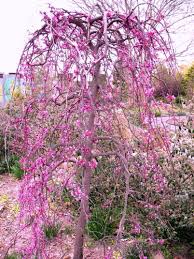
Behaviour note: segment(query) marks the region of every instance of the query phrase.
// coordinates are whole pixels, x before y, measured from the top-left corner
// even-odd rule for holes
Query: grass
[[[22,256],[20,254],[13,252],[15,253],[12,253],[8,255],[6,255],[4,259],[22,259]]]
[[[161,117],[162,114],[161,111],[155,111],[155,117]]]
[[[22,178],[25,173],[21,168],[19,161],[19,159],[15,156],[13,156],[12,161],[12,165],[10,167],[10,171],[13,176],[17,179],[19,180],[22,179]]]
[[[44,232],[47,239],[50,240],[56,237],[58,234],[60,230],[60,224],[51,224],[44,227]]]

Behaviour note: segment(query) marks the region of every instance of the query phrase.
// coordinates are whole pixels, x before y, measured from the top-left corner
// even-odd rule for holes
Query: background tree
[[[192,64],[187,70],[184,74],[183,76],[182,83],[181,81],[182,85],[182,86],[185,91],[185,94],[186,92],[188,98],[191,99],[193,97],[194,85],[194,64]]]
[[[154,83],[155,87],[154,92],[155,97],[161,97],[165,98],[168,95],[174,95],[175,97],[179,95],[185,95],[186,93],[184,88],[182,84],[182,78],[183,80],[181,73],[177,71],[178,70],[173,71],[163,65],[159,65],[155,74]]]

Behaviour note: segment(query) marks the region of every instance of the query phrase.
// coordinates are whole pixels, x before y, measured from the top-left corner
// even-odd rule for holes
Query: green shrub
[[[9,161],[6,161],[6,154],[7,150],[5,150],[4,138],[2,134],[0,134],[0,174],[3,174],[8,172],[8,166],[7,162]]]
[[[175,99],[175,103],[178,105],[182,105],[183,103],[183,97],[179,95],[179,97],[178,95]]]
[[[161,117],[162,113],[161,115],[161,111],[155,111],[155,117]]]
[[[175,228],[177,235],[176,235],[178,239],[182,242],[190,243],[194,242],[194,225],[188,225],[182,226],[182,225]]]
[[[181,82],[181,86],[184,91],[183,91],[182,95],[185,95],[190,98],[191,97],[193,96],[194,84],[194,64],[192,64],[187,70],[185,74],[184,74]]]
[[[148,249],[148,248],[145,242],[141,242],[134,245],[130,246],[129,246],[126,252],[125,253],[125,257],[123,258],[130,259],[136,259],[140,258],[140,256],[142,253],[145,257],[150,258],[149,256]]]
[[[79,208],[79,202],[76,200],[75,199],[71,194],[69,190],[66,188],[64,188],[62,194],[62,199],[63,201],[65,206],[70,207],[73,215],[76,216],[78,214]]]
[[[22,170],[20,165],[19,160],[17,156],[12,156],[11,161],[10,170],[11,174],[13,174],[15,178],[20,180],[20,178],[21,180],[25,172]]]
[[[4,138],[3,135],[0,134],[0,174],[8,173],[9,172],[13,174],[17,179],[21,179],[22,175],[23,177],[24,172],[21,168],[19,164],[19,160],[18,157],[10,153],[9,149],[7,147],[5,148]]]
[[[191,243],[191,247],[192,245],[191,252],[191,256],[193,256],[194,258],[194,241],[192,242]]]
[[[4,156],[6,155],[2,156],[1,155],[0,164],[0,174],[8,173],[9,172],[14,174],[16,166],[18,168],[20,168],[18,160],[18,158],[17,158],[13,155],[11,155],[7,156],[7,158]],[[13,166],[13,171],[12,169]]]
[[[0,165],[0,174],[4,174],[8,172],[8,166],[6,161],[5,158],[1,158]]]
[[[163,255],[165,259],[173,259],[173,257],[172,253],[168,247],[169,246],[162,246],[161,249]]]
[[[129,248],[126,255],[126,259],[135,259],[139,258],[139,251],[135,248],[134,247],[130,249]]]
[[[20,254],[16,253],[12,253],[10,254],[5,256],[5,259],[22,259],[22,256]]]
[[[86,228],[89,235],[91,237],[95,240],[99,240],[112,235],[115,234],[119,222],[120,214],[120,210],[116,208],[104,208],[96,207],[98,208],[94,208],[92,212],[92,215],[88,223]]]
[[[60,230],[60,224],[51,224],[44,227],[44,233],[47,239],[51,240],[52,239],[57,236]]]
[[[25,172],[22,170],[19,162],[19,158],[17,156],[13,155],[9,155],[6,159],[5,156],[1,156],[0,161],[0,174],[8,173],[9,172],[14,175],[15,178],[20,180],[23,176]]]

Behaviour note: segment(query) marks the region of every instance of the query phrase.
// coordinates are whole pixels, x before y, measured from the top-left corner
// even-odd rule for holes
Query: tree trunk
[[[76,229],[76,237],[74,247],[74,252],[73,259],[82,259],[83,257],[83,252],[84,236],[85,228],[87,220],[87,216],[89,212],[89,207],[88,200],[90,185],[91,175],[91,171],[86,170],[84,173],[83,179],[84,193],[84,197],[82,198],[81,205],[81,209]]]
[[[83,169],[82,187],[82,191],[83,195],[81,199],[80,214],[78,220],[76,231],[76,236],[74,246],[74,252],[73,259],[82,259],[83,257],[84,234],[88,215],[89,215],[89,200],[90,184],[91,180],[92,170],[89,165],[90,160],[91,161],[92,157],[93,139],[94,133],[95,111],[95,107],[98,90],[98,84],[100,65],[101,64],[97,63],[95,68],[95,72],[94,79],[91,85],[91,98],[93,107],[92,111],[90,111],[87,118],[86,119],[86,126],[85,130],[92,132],[92,134],[85,142],[85,146],[88,151],[87,154],[83,154],[83,158],[86,162],[86,164]]]

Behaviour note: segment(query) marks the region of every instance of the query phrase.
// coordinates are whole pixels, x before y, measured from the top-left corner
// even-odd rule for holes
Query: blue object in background
[[[23,93],[25,86],[23,82],[19,79],[17,78],[15,73],[11,73],[7,74],[0,73],[0,105],[1,107],[7,104],[11,99],[13,95],[13,91],[17,90],[18,89]]]

